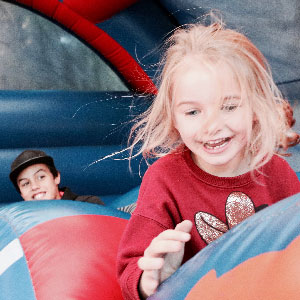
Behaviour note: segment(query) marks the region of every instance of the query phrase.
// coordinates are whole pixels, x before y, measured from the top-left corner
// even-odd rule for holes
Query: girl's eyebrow
[[[190,100],[183,100],[181,101],[180,99],[179,103],[176,104],[177,107],[184,105],[199,105],[199,102]]]
[[[241,97],[237,95],[234,95],[230,96],[225,96],[223,99],[223,101],[232,100],[241,100]]]
[[[183,105],[199,105],[199,102],[198,101],[188,100],[180,100],[179,103],[176,104],[177,107],[179,107]],[[222,101],[236,100],[240,101],[241,99],[242,98],[238,95],[228,95],[224,97],[223,97]]]

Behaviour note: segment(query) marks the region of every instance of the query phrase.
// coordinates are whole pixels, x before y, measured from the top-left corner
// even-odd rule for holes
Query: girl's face
[[[239,86],[228,67],[224,65],[219,65],[212,70],[200,62],[190,60],[182,65],[174,76],[173,95],[173,110],[174,124],[180,135],[182,140],[191,151],[194,162],[202,169],[211,174],[222,177],[227,177],[236,176],[249,171],[247,159],[243,158],[247,142],[247,134],[249,126],[249,115],[246,106],[241,100],[241,92]]]

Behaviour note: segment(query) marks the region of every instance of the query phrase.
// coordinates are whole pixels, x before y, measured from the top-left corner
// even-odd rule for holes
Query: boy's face
[[[200,62],[192,61],[194,62],[183,65],[175,77],[174,87],[173,108],[174,124],[186,146],[192,151],[192,156],[195,162],[200,168],[213,175],[225,177],[239,175],[248,171],[248,162],[244,159],[244,155],[251,122],[248,111],[245,104],[241,100],[241,92],[238,83],[234,78],[231,71],[224,65],[218,65],[215,72]]]
[[[55,179],[46,164],[35,164],[26,168],[18,175],[17,179],[17,183],[20,190],[20,194],[25,201],[38,200],[45,200],[60,199],[61,197],[59,191],[58,186],[60,182],[60,173]]]

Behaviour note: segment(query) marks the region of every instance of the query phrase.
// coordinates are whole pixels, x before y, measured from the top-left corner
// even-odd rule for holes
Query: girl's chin
[[[197,155],[193,154],[192,156],[194,161],[196,165],[206,172],[213,175],[221,177],[232,177],[243,174],[249,170],[246,168],[241,172],[236,169],[237,166],[243,165],[243,159],[238,155],[228,155],[228,153],[224,153],[224,155],[213,155],[205,153],[201,153],[201,155]],[[240,167],[237,168],[240,169]]]

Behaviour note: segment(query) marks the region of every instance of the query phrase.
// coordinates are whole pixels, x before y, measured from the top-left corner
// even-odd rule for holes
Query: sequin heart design
[[[227,223],[227,225],[216,217],[208,213],[199,211],[195,215],[195,221],[196,227],[202,239],[208,244],[220,237],[222,235],[230,229],[244,220],[255,213],[255,212],[260,209],[256,209],[251,199],[245,194],[241,192],[233,192],[227,197],[225,208],[225,212]]]

